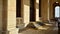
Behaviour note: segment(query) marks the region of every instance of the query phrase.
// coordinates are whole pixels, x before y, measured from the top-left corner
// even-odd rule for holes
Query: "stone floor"
[[[50,28],[46,30],[44,30],[33,28],[26,28],[22,30],[19,31],[19,34],[58,34],[58,32],[57,27],[53,26],[47,26]]]
[[[19,33],[20,34],[58,34],[58,31],[56,30],[35,30],[30,28],[26,30]]]

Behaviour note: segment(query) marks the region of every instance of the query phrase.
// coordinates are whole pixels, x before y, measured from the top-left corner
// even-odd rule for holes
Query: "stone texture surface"
[[[16,27],[16,0],[6,0],[8,1],[7,8],[7,29],[9,32],[9,34],[18,34],[18,29]]]
[[[2,0],[0,0],[0,34],[1,34],[2,26],[2,8],[3,4],[2,6]]]
[[[2,6],[2,0],[0,0],[0,31],[2,28],[2,8],[3,4]]]
[[[28,23],[29,25],[30,19],[30,0],[23,0],[23,9],[24,7],[23,16],[23,20],[25,24],[26,27]]]
[[[8,0],[8,4],[7,8],[8,6],[7,13],[7,28],[8,30],[14,28],[16,28],[16,0]]]
[[[24,29],[19,31],[19,34],[58,34],[58,29],[55,28],[59,27],[55,25],[57,24],[53,24],[50,26],[51,25],[41,26],[44,28],[50,27],[49,28],[45,30],[43,29],[37,29],[36,27],[32,27],[30,26],[34,26],[30,24],[29,26]]]
[[[58,31],[56,30],[36,30],[30,28],[26,29],[26,30],[19,33],[20,34],[58,34]]]

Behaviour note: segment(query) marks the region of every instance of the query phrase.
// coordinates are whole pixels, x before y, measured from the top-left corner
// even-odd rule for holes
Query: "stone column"
[[[36,0],[36,21],[39,21],[39,0]]]
[[[2,6],[2,0],[0,0],[0,34],[2,33],[2,8],[3,4]]]
[[[9,34],[18,34],[18,29],[16,27],[16,0],[6,0],[8,1],[7,5],[8,3],[7,8],[7,29],[9,32]]]
[[[29,24],[30,20],[30,0],[23,0],[23,20],[25,24],[25,27]]]
[[[5,34],[18,34],[18,29],[16,27],[16,0],[3,0],[3,15],[2,19],[3,17],[2,23],[3,21],[3,28],[2,28],[4,32],[2,33]],[[7,32],[8,30],[9,32],[10,33]]]

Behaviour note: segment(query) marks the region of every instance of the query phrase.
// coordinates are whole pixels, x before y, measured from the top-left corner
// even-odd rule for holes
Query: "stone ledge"
[[[18,32],[19,28],[14,28],[16,29],[11,29],[9,30],[9,34],[18,34]]]

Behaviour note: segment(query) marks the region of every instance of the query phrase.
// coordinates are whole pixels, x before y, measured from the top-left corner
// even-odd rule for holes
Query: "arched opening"
[[[60,15],[60,10],[59,12],[60,6],[56,6],[55,9],[55,18],[59,18],[60,17],[59,13]]]
[[[60,10],[60,6],[58,2],[55,2],[53,5],[53,18],[55,19],[60,17],[59,13],[60,14],[59,8]]]

